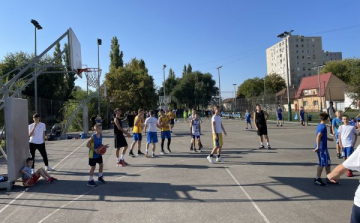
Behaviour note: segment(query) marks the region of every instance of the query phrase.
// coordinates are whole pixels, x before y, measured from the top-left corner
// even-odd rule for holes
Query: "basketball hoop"
[[[100,75],[101,77],[101,72],[102,70],[98,68],[85,68],[83,69],[78,69],[78,74],[80,74],[84,72],[87,80],[88,85],[97,89],[98,87],[99,81]]]

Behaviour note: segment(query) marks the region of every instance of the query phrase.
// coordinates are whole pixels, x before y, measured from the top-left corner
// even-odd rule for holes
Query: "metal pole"
[[[163,81],[164,96],[163,100],[164,104],[164,110],[166,106],[165,98],[166,94],[166,90],[165,92],[166,88],[165,83],[165,71],[166,65],[163,65],[163,79],[164,83]]]
[[[219,85],[219,106],[221,109],[221,91],[220,76],[220,69],[223,67],[221,66],[217,68],[218,70]]]
[[[317,67],[318,73],[318,77],[319,91],[319,95],[318,93],[319,97],[319,101],[320,109],[320,113],[322,110],[322,103],[321,94],[321,90],[320,75],[320,67]]]
[[[101,97],[100,86],[100,74],[101,76],[100,69],[100,65],[99,52],[99,48],[100,44],[98,42],[98,73],[99,71],[98,76],[98,113],[100,116],[100,101]]]
[[[292,121],[291,107],[290,98],[289,83],[290,75],[290,71],[288,65],[289,61],[288,54],[288,42],[289,36],[287,36],[286,39],[286,60],[287,60],[286,64],[287,78],[287,90],[288,106],[288,121]]]
[[[265,96],[266,92],[265,81],[266,76],[265,74],[264,81],[264,89],[263,100],[264,106],[265,104]]]
[[[233,84],[234,88],[234,112],[236,112],[236,84]]]
[[[39,112],[38,111],[38,103],[37,92],[38,94],[37,89],[37,80],[36,67],[36,63],[35,66],[35,72],[34,87],[34,92],[35,96],[34,94],[35,100],[35,113]],[[35,59],[37,56],[37,28],[35,27],[34,26],[35,30]]]

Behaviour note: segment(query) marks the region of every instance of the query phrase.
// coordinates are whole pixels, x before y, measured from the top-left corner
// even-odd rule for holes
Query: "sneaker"
[[[341,157],[340,153],[337,153],[337,158],[340,159],[341,159]]]
[[[200,147],[198,151],[200,154],[202,151],[202,149]]]
[[[280,127],[278,125],[275,126]]]
[[[351,170],[348,170],[347,175],[349,177],[353,177],[353,174]]]
[[[156,156],[154,153],[150,156],[153,158],[157,157]]]
[[[166,154],[164,150],[163,150],[160,152],[161,154],[162,155]]]
[[[314,182],[315,185],[322,186],[327,186],[326,182],[325,184],[319,177],[319,179],[315,179]]]
[[[339,182],[335,182],[335,183],[331,181],[327,178],[326,179],[326,183],[328,184],[337,185],[341,184]]]
[[[195,147],[194,150],[195,153],[198,152]]]
[[[46,183],[53,183],[54,181],[50,178],[49,177],[46,181]]]
[[[248,129],[247,126],[246,129]]]
[[[149,156],[149,154],[147,153],[145,153],[145,157],[148,158]]]
[[[57,180],[59,179],[52,177],[49,178],[53,181],[52,182],[58,181]]]
[[[49,166],[47,166],[46,169],[46,171],[57,171],[55,169]]]
[[[170,154],[171,152],[170,148],[167,148],[167,149],[169,152]]]
[[[268,150],[271,150],[272,149],[270,145],[268,145]]]
[[[223,162],[225,161],[221,158],[223,157],[217,157],[216,160],[216,162]]]
[[[191,146],[190,149],[190,151],[193,151],[193,146]]]
[[[264,149],[265,148],[264,145],[262,145],[258,148],[260,149]]]
[[[208,161],[213,164],[214,162],[212,157],[209,156],[211,155],[207,156]]]
[[[117,166],[125,167],[123,166],[125,166],[124,161],[125,160],[121,160],[119,161]]]
[[[98,176],[98,181],[104,184],[106,183],[104,179],[103,180],[103,176],[99,177]]]
[[[90,187],[96,187],[97,186],[95,182],[93,181],[95,180],[90,180],[92,181],[88,181],[87,186]]]
[[[135,156],[132,150],[130,150],[129,155],[130,156],[134,157]]]
[[[281,128],[283,125],[280,125]]]
[[[200,144],[199,149],[200,150],[204,147],[202,146],[204,145]]]
[[[145,154],[140,151],[138,151],[138,155],[143,155]]]
[[[124,160],[122,160],[124,166],[128,166],[129,164]]]

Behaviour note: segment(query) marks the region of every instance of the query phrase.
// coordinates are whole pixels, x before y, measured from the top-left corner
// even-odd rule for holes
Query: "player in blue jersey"
[[[246,110],[245,117],[246,124],[246,128],[247,130],[250,123],[250,128],[252,129],[251,119],[251,115],[248,110],[247,108]]]
[[[336,148],[337,156],[340,160],[341,156],[341,153],[339,144],[338,133],[338,129],[342,124],[342,115],[341,111],[337,111],[336,113],[336,117],[333,119],[331,124],[332,128],[332,132],[334,133],[336,141]]]
[[[99,165],[99,174],[98,181],[104,184],[105,184],[105,182],[103,178],[103,162],[102,155],[98,152],[97,148],[101,145],[102,145],[102,127],[100,123],[96,123],[94,126],[95,133],[91,136],[87,143],[87,147],[89,148],[89,164],[91,167],[89,180],[87,186],[91,187],[95,187],[97,186],[93,179],[93,177],[97,162]]]
[[[302,106],[301,105],[299,113],[300,121],[301,125],[304,126],[305,126],[305,122],[304,115],[305,117],[305,112]]]
[[[320,178],[324,168],[325,167],[326,174],[330,174],[330,168],[331,164],[330,157],[327,146],[327,141],[333,141],[333,139],[327,137],[327,132],[326,123],[329,119],[329,115],[326,113],[322,112],[319,116],[320,116],[320,123],[317,127],[316,134],[316,139],[314,152],[316,152],[318,156],[319,162],[317,168],[317,172],[316,177],[314,181],[315,185],[323,186],[327,186],[327,184],[323,182]],[[327,183],[331,183],[331,182],[327,180]]]
[[[277,117],[277,127],[279,126],[283,126],[284,121],[283,120],[283,109],[282,111],[281,106],[279,103],[277,110],[276,109]]]

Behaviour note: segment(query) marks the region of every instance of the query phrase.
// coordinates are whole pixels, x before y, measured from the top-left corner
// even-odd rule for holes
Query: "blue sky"
[[[149,70],[149,74],[153,76],[158,87],[162,84],[162,69],[163,63],[174,69],[177,76],[181,76],[183,64],[191,63],[194,70],[213,73],[215,80],[218,80],[216,67],[221,66],[221,87],[223,97],[232,97],[233,83],[238,85],[248,78],[263,77],[266,73],[266,49],[278,41],[276,36],[283,31],[294,29],[294,34],[323,36],[323,49],[331,51],[343,51],[343,58],[360,57],[360,26],[359,1],[315,0],[292,1],[288,0],[255,0],[251,1],[237,0],[184,0],[180,1],[162,0],[126,0],[48,1],[40,0],[34,1],[15,0],[11,1],[1,1],[0,16],[0,59],[9,52],[23,51],[32,53],[34,49],[34,29],[30,19],[36,19],[45,29],[38,31],[38,53],[43,51],[71,26],[82,46],[82,63],[92,67],[97,67],[97,37],[104,41],[100,49],[100,64],[105,74],[108,70],[111,37],[117,36],[126,62],[135,57],[144,59]],[[75,84],[86,88],[86,79],[78,79]]]

